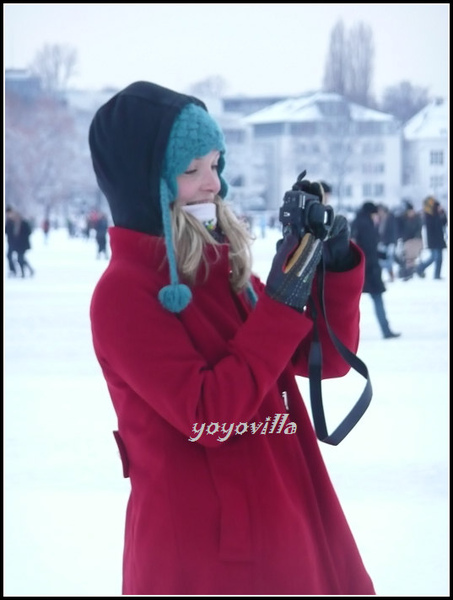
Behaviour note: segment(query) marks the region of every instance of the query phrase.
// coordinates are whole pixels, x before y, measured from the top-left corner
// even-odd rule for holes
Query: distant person
[[[398,338],[402,334],[393,332],[390,327],[387,317],[383,299],[383,294],[386,290],[385,286],[382,279],[382,272],[379,260],[378,246],[379,238],[378,228],[379,218],[377,205],[371,201],[365,201],[351,225],[351,237],[362,250],[365,255],[365,281],[363,289],[363,293],[368,293],[373,301],[376,316],[384,339]]]
[[[5,210],[5,233],[6,237],[8,269],[9,269],[8,276],[10,277],[14,277],[17,275],[18,267],[16,260],[17,255],[14,246],[15,237],[14,233],[15,227],[14,212],[13,207],[7,206]]]
[[[105,259],[109,258],[108,248],[107,247],[108,223],[107,216],[101,211],[94,222],[93,227],[95,231],[95,237],[97,245],[97,258],[99,259],[103,255]]]
[[[29,221],[24,218],[18,211],[8,207],[6,211],[7,215],[7,225],[8,253],[11,253],[11,257],[15,252],[17,256],[17,261],[22,278],[25,278],[27,273],[31,277],[36,273],[26,258],[26,253],[31,247],[30,238],[32,231]],[[14,266],[13,273],[18,274],[15,265],[9,265],[11,271],[11,266]]]
[[[416,271],[416,268],[423,248],[422,231],[422,220],[421,216],[415,209],[412,203],[408,200],[403,200],[404,209],[398,219],[398,237],[401,238],[403,246],[403,254],[402,256],[403,264],[400,270],[400,275],[403,280],[407,281],[412,278]]]
[[[378,211],[379,221],[378,225],[379,243],[378,249],[382,252],[382,257],[380,257],[381,267],[387,271],[390,281],[393,282],[395,278],[394,268],[395,258],[395,252],[398,240],[398,228],[396,218],[393,212],[385,204],[378,204]]]
[[[73,218],[71,217],[67,217],[66,222],[66,226],[68,234],[69,237],[72,238],[76,237],[76,224]]]
[[[428,196],[423,203],[423,222],[425,229],[427,246],[430,251],[430,257],[426,260],[420,262],[417,268],[417,272],[419,276],[424,277],[426,268],[434,263],[434,279],[441,279],[441,273],[443,258],[443,250],[447,247],[445,239],[445,232],[447,224],[447,217],[445,211],[437,200],[432,196]]]
[[[200,100],[142,80],[122,89],[97,110],[90,127],[89,140],[96,179],[110,206],[114,226],[109,229],[112,258],[93,292],[90,313],[94,350],[103,371],[118,418],[117,441],[130,489],[126,518],[123,561],[123,595],[245,596],[250,595],[375,595],[375,591],[329,477],[310,418],[300,394],[296,375],[308,377],[308,356],[314,334],[308,300],[321,258],[326,271],[324,282],[325,302],[330,324],[345,345],[355,352],[359,342],[359,309],[363,279],[364,255],[350,240],[342,219],[335,219],[329,240],[315,239],[312,234],[288,233],[279,245],[265,283],[252,273],[251,232],[239,221],[226,199],[228,187],[224,175],[226,145],[223,132]],[[323,378],[344,376],[350,368],[335,348],[325,326],[318,329],[323,355]],[[322,199],[320,184],[305,181],[306,191]],[[290,420],[294,424],[277,434],[277,418]]]
[[[320,183],[322,188],[324,192],[325,204],[329,203],[332,192],[332,188],[330,184],[325,181],[321,180]]]
[[[46,217],[43,221],[42,224],[42,229],[44,234],[44,238],[46,245],[48,242],[49,235],[50,229],[50,219]]]

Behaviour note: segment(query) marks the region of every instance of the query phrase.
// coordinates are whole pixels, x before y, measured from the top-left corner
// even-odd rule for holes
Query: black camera
[[[306,174],[304,170],[298,177],[296,183],[293,185],[292,190],[285,193],[282,207],[280,208],[279,219],[283,227],[283,236],[294,233],[301,239],[305,233],[311,233],[316,238],[322,240],[326,239],[333,223],[334,215],[332,206],[322,204],[320,197],[305,190],[314,184],[307,181],[302,181]]]

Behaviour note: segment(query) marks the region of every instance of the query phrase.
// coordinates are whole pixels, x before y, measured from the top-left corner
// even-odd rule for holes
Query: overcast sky
[[[262,95],[291,95],[319,89],[322,85],[325,64],[332,29],[341,18],[347,28],[361,21],[372,28],[375,49],[373,91],[379,101],[385,88],[406,81],[428,89],[430,95],[448,97],[449,81],[449,4],[321,4],[231,3],[189,4],[170,3],[121,4],[8,4],[4,5],[4,68],[26,68],[44,44],[67,44],[78,51],[78,73],[70,85],[80,89],[100,89],[106,86],[123,87],[136,80],[146,79],[184,92],[191,84],[218,74],[228,83],[227,94]]]

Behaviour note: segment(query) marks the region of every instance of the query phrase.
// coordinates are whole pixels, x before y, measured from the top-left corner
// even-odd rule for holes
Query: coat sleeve
[[[344,272],[326,272],[324,284],[324,301],[326,317],[330,328],[339,340],[352,352],[357,352],[360,333],[360,302],[364,281],[365,256],[359,247],[353,243],[354,250],[360,258],[359,263],[351,270]],[[321,310],[320,298],[318,292],[319,274],[317,274],[313,284],[312,295],[314,303],[314,311],[309,310],[310,319],[313,319],[315,313],[322,353],[322,379],[341,377],[347,374],[351,367],[341,356],[334,345]],[[297,375],[308,377],[308,357],[313,335],[309,335],[303,340],[295,354],[294,361]]]
[[[194,423],[235,423],[246,422],[254,418],[260,405],[290,361],[300,341],[311,329],[312,323],[308,317],[262,294],[256,307],[232,337],[224,343],[222,354],[211,365],[199,351],[185,327],[181,317],[165,310],[143,282],[139,285],[132,283],[128,273],[112,276],[104,276],[94,292],[91,304],[91,320],[94,349],[111,393],[124,405],[131,401],[146,402],[164,419],[188,437],[192,434]],[[201,444],[218,445],[213,436],[202,436]],[[190,304],[184,311],[196,310]]]

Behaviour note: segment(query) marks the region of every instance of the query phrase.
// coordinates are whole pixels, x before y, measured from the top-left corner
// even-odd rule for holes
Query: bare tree
[[[228,85],[225,79],[219,75],[215,75],[207,78],[191,85],[189,89],[189,93],[195,95],[209,97],[221,98],[225,93]]]
[[[348,34],[341,19],[335,25],[331,33],[329,50],[326,62],[323,89],[327,92],[334,92],[340,94],[350,101],[370,107],[373,103],[371,92],[372,80],[374,65],[374,48],[372,31],[369,27],[362,23],[353,26]]]
[[[359,23],[353,26],[348,36],[346,65],[347,77],[346,94],[349,100],[358,104],[365,106],[369,106],[372,104],[371,89],[374,65],[374,49],[373,36],[371,28],[363,23]]]
[[[416,87],[407,81],[403,81],[398,84],[385,89],[381,106],[381,110],[393,115],[403,123],[407,121],[428,104],[429,100],[428,92],[428,88]]]
[[[76,74],[77,56],[77,52],[75,48],[65,45],[56,44],[52,45],[46,44],[42,49],[38,51],[30,67],[31,72],[40,78],[43,91],[49,94],[61,93],[65,91],[71,78]]]
[[[336,192],[337,202],[336,209],[340,212],[344,209],[345,183],[348,174],[354,166],[355,154],[357,143],[357,138],[353,131],[352,123],[348,115],[329,124],[326,131],[322,146],[321,155],[323,164],[327,166],[326,170],[329,174],[330,180],[333,185]]]
[[[346,52],[345,29],[342,19],[334,27],[331,33],[329,49],[326,62],[323,86],[324,91],[329,92],[334,92],[342,95],[346,95]]]
[[[49,214],[54,206],[63,200],[71,180],[72,165],[74,164],[74,150],[73,145],[74,123],[64,104],[48,97],[41,97],[33,100],[25,99],[14,93],[6,93],[5,98],[5,201],[33,215],[39,212]]]

